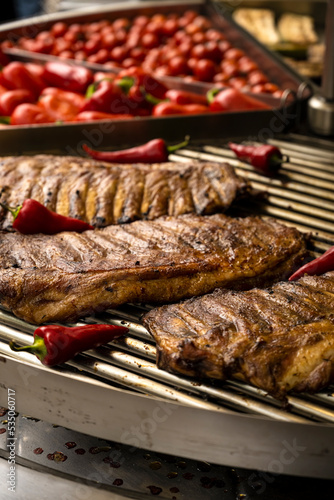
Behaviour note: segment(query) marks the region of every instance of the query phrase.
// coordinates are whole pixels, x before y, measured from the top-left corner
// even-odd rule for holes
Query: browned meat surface
[[[164,215],[176,216],[187,213],[194,213],[204,215],[223,211],[228,208],[235,198],[247,190],[247,184],[234,171],[230,165],[217,163],[189,161],[188,163],[137,164],[121,165],[104,163],[78,157],[39,155],[31,157],[27,156],[2,158],[0,162],[0,202],[12,207],[21,205],[26,198],[32,198],[42,203],[51,210],[63,215],[81,219],[97,227],[103,227],[113,224],[125,223],[140,219],[153,220]],[[11,229],[12,215],[0,208],[0,229]]]
[[[18,316],[32,323],[71,320],[128,302],[167,303],[209,292],[220,286],[232,287],[240,289],[268,283],[290,273],[295,264],[300,263],[305,253],[304,237],[295,229],[284,226],[274,221],[264,221],[258,218],[233,219],[221,214],[211,216],[199,216],[189,215],[161,218],[154,221],[138,221],[128,224],[87,231],[81,234],[66,232],[51,236],[43,235],[26,235],[10,232],[0,232],[0,301]]]
[[[164,306],[151,311],[144,317],[144,323],[157,342],[157,363],[160,368],[199,378],[209,377],[223,380],[235,377],[239,377],[281,399],[290,391],[316,391],[334,381],[334,271],[319,277],[305,277],[296,282],[281,282],[268,289],[257,289],[241,292],[218,289],[211,294],[188,300],[180,304]]]

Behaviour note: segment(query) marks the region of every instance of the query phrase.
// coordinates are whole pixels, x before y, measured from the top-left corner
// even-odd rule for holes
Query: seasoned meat
[[[234,377],[241,378],[281,399],[290,391],[303,391],[314,392],[334,381],[334,271],[320,276],[306,276],[295,282],[280,282],[268,289],[255,289],[240,292],[218,289],[212,293],[177,304],[163,306],[149,312],[144,318],[144,323],[157,342],[157,363],[160,368],[199,378],[206,377],[225,380]]]
[[[81,219],[97,227],[103,227],[113,224],[125,223],[140,219],[153,220],[164,215],[176,216],[187,213],[193,213],[204,215],[223,211],[228,208],[235,198],[247,190],[247,183],[236,175],[232,167],[227,164],[191,161],[187,163],[135,164],[122,165],[105,163],[78,157],[40,155],[32,157],[27,156],[2,158],[0,162],[0,202],[13,207],[21,205],[26,198],[32,198],[42,203],[51,210],[63,215]],[[11,229],[12,219],[11,214],[0,208],[0,229]]]
[[[128,224],[87,231],[81,234],[66,232],[51,236],[43,235],[23,235],[18,233],[0,232],[0,301],[18,316],[32,323],[71,320],[131,301],[155,303],[171,302],[209,292],[220,286],[242,289],[271,282],[291,273],[294,265],[300,262],[305,253],[304,237],[296,229],[287,227],[274,221],[265,221],[258,218],[233,219],[221,214],[210,216],[185,215],[178,217],[165,217],[152,221],[138,221]]]

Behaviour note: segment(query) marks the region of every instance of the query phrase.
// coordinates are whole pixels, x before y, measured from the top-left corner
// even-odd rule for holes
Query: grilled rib
[[[305,253],[305,242],[302,234],[273,220],[265,221],[255,217],[233,219],[221,214],[211,216],[184,215],[179,217],[165,217],[152,221],[138,221],[128,224],[87,231],[81,234],[63,232],[53,236],[41,235],[25,235],[8,232],[0,232],[0,302],[18,316],[32,323],[72,320],[128,302],[166,303],[210,292],[220,285],[242,289],[273,282],[290,273],[295,265],[300,262]]]
[[[160,368],[190,376],[201,378],[212,378],[224,380],[235,377],[241,378],[278,398],[284,398],[288,392],[314,392],[334,381],[334,271],[320,276],[306,276],[295,282],[281,282],[268,289],[255,289],[240,292],[218,289],[211,294],[188,300],[180,304],[166,305],[151,311],[144,317],[144,323],[157,342],[157,363]]]
[[[194,213],[204,215],[223,211],[229,207],[233,200],[247,190],[247,183],[236,175],[233,168],[227,164],[192,161],[186,164],[170,162],[152,165],[142,164],[121,165],[105,163],[78,157],[39,155],[32,157],[25,156],[2,158],[0,162],[0,202],[13,207],[21,205],[26,198],[34,198],[52,210],[63,215],[81,219],[97,227],[130,222],[140,219],[153,220],[164,215],[176,216],[187,213]],[[11,229],[12,215],[0,208],[0,229]]]

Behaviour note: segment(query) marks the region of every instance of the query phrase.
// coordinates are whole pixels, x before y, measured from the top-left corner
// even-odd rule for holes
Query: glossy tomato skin
[[[217,71],[216,70],[216,66],[212,60],[208,59],[200,59],[197,63],[194,68],[194,75],[200,79],[200,80],[210,82],[213,78]]]

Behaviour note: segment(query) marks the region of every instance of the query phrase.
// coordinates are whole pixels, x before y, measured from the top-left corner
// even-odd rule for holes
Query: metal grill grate
[[[289,408],[283,409],[280,403],[263,392],[240,381],[201,383],[165,372],[155,367],[155,346],[150,336],[140,322],[140,316],[148,309],[142,306],[128,305],[116,310],[110,310],[97,318],[89,318],[83,322],[102,322],[129,326],[129,335],[113,342],[107,347],[102,347],[77,356],[74,360],[57,369],[59,373],[69,374],[88,382],[95,381],[100,384],[137,392],[190,406],[222,412],[231,411],[263,416],[272,419],[295,423],[318,422],[334,423],[334,386],[314,395],[289,396]],[[290,162],[284,164],[278,177],[270,178],[258,174],[249,166],[233,158],[229,149],[216,143],[195,146],[181,151],[171,157],[172,160],[186,161],[190,158],[219,161],[230,161],[236,168],[237,172],[249,180],[253,189],[266,195],[256,196],[245,203],[241,201],[231,210],[231,215],[258,214],[265,217],[274,217],[285,224],[293,225],[303,232],[311,232],[310,247],[315,256],[334,244],[334,150],[332,144],[321,140],[322,148],[305,142],[303,137],[289,136],[283,140],[274,139],[269,142],[279,146],[283,153],[289,156]],[[31,367],[40,365],[39,361],[29,354],[12,352],[7,344],[11,338],[21,345],[31,343],[31,335],[35,328],[5,311],[0,311],[0,352],[15,359],[22,360]]]

